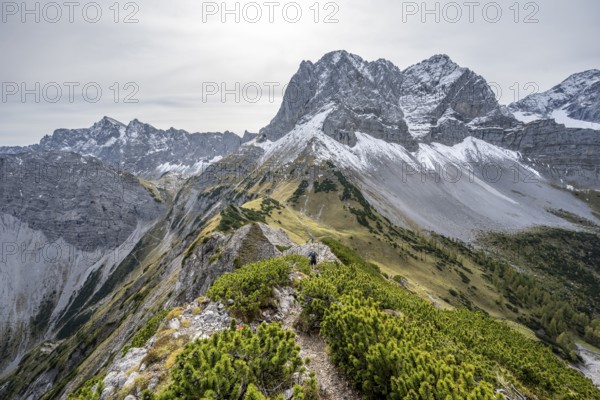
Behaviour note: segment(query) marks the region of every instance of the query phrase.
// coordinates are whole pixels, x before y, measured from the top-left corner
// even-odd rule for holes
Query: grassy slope
[[[594,215],[598,218],[600,218],[600,191],[595,191],[589,190],[591,191],[571,192],[577,198],[584,201],[589,204],[593,211]]]
[[[294,204],[287,201],[298,186],[299,181],[291,181],[268,187],[269,196],[280,202],[284,207],[267,217],[267,223],[286,232],[294,242],[301,244],[313,239],[333,237],[355,250],[370,262],[377,264],[383,272],[391,276],[400,275],[408,279],[408,289],[427,299],[433,299],[443,307],[461,306],[471,302],[475,308],[481,309],[498,319],[516,320],[516,315],[496,302],[502,304],[500,294],[482,277],[483,273],[480,267],[468,259],[458,256],[458,260],[463,262],[465,268],[448,264],[441,266],[443,260],[436,254],[432,254],[430,249],[419,249],[430,245],[427,237],[415,235],[405,232],[406,238],[389,235],[392,225],[375,212],[384,232],[370,232],[368,228],[359,223],[356,216],[349,211],[350,207],[356,208],[360,205],[354,200],[340,201],[341,187],[338,183],[338,191],[315,193],[311,184],[304,195],[299,197],[298,202]],[[248,208],[260,209],[262,199],[257,199],[243,205]],[[438,248],[451,252],[452,249],[437,243]],[[265,192],[267,188],[263,186],[254,189],[258,192]],[[450,289],[459,294],[455,296],[450,294]],[[470,281],[464,282],[461,273]],[[376,225],[371,220],[370,225]]]
[[[574,345],[558,335],[565,331],[573,339],[584,337],[584,324],[575,329],[566,318],[566,330],[559,321],[556,326],[557,332],[553,334],[550,318],[554,315],[561,321],[560,300],[577,297],[577,301],[568,300],[578,312],[586,313],[598,292],[597,279],[589,280],[581,272],[595,275],[600,272],[593,269],[599,246],[594,244],[599,238],[591,234],[594,240],[583,238],[585,234],[563,231],[549,235],[532,236],[530,231],[519,235],[504,235],[512,238],[504,242],[509,244],[498,254],[492,255],[492,259],[508,258],[513,240],[530,239],[541,240],[541,244],[532,251],[527,248],[526,253],[536,255],[539,248],[560,262],[553,265],[544,256],[535,258],[535,262],[548,266],[552,271],[542,271],[519,261],[513,263],[520,272],[525,264],[525,275],[536,281],[539,289],[553,296],[550,311],[557,314],[545,314],[538,303],[514,303],[514,294],[493,279],[489,263],[481,258],[482,253],[446,238],[397,228],[367,205],[361,194],[346,196],[349,185],[351,194],[356,188],[336,173],[334,167],[320,169],[319,183],[306,177],[302,180],[289,180],[278,183],[264,183],[251,189],[258,195],[267,195],[279,201],[284,207],[267,217],[266,221],[272,226],[283,229],[297,243],[304,243],[309,240],[333,237],[357,252],[370,262],[379,266],[382,272],[390,276],[400,275],[409,290],[443,308],[466,307],[472,310],[479,310],[498,320],[503,320],[509,326],[534,340],[542,339],[560,355],[575,361]],[[335,182],[336,190],[327,192],[315,190],[326,180]],[[244,205],[257,210],[261,207],[261,198]],[[587,201],[594,204],[596,192],[585,193]],[[567,296],[554,296],[558,292],[565,292]],[[552,282],[552,288],[546,287],[548,282]],[[485,249],[490,243],[483,243]]]
[[[448,239],[400,230],[400,235],[394,235],[390,232],[395,228],[375,211],[373,220],[368,219],[369,228],[360,223],[358,217],[350,211],[362,207],[356,199],[339,200],[344,186],[331,171],[322,170],[323,174],[318,180],[332,179],[337,185],[337,191],[316,193],[314,181],[308,180],[309,184],[301,196],[293,196],[300,185],[300,180],[290,180],[279,183],[264,183],[251,189],[257,194],[271,197],[279,201],[285,207],[272,213],[266,220],[272,226],[283,229],[295,243],[304,243],[313,238],[333,237],[356,251],[369,261],[379,266],[381,271],[391,276],[400,275],[407,279],[406,286],[415,293],[446,308],[465,306],[483,311],[498,320],[505,320],[507,324],[534,340],[536,334],[520,322],[533,319],[535,311],[523,306],[516,311],[509,299],[489,280],[489,270],[479,262],[470,250]],[[260,210],[262,199],[257,199],[243,206]],[[563,285],[559,271],[553,278],[557,285]],[[556,238],[552,238],[550,245],[556,247]],[[594,193],[585,194],[592,202]],[[382,226],[381,230],[375,229],[376,222]],[[567,260],[570,264],[575,256]],[[582,302],[590,300],[587,296]]]

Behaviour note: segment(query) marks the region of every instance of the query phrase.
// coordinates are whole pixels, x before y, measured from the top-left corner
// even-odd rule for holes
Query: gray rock
[[[0,315],[0,330],[6,338],[12,338],[0,346],[0,372],[12,360],[20,360],[20,355],[47,337],[61,336],[60,329],[80,312],[102,286],[139,240],[165,213],[166,205],[155,199],[150,191],[137,178],[117,170],[92,157],[83,156],[70,152],[50,151],[39,151],[16,154],[0,154],[0,242],[14,246],[14,254],[0,264],[0,275],[11,278],[0,280],[0,302],[5,305]],[[81,290],[88,283],[87,290]]]
[[[115,371],[112,371],[108,373],[104,379],[104,382],[107,388],[109,387],[118,388],[122,388],[125,383],[127,380],[127,378],[124,373]]]
[[[146,356],[147,352],[146,348],[134,348],[129,349],[127,353],[121,358],[117,361],[112,369],[113,371],[122,372],[124,373],[137,366],[140,365],[142,359]]]
[[[547,178],[563,185],[570,184],[576,187],[600,189],[600,135],[598,131],[590,129],[568,129],[552,120],[541,120],[526,124],[523,128],[507,132],[498,129],[480,130],[473,135],[495,145],[520,152],[526,161]]]
[[[132,372],[128,377],[123,386],[124,387],[129,387],[133,385],[135,381],[135,380],[139,375],[140,374],[136,372]]]
[[[109,398],[109,396],[113,394],[115,391],[115,387],[113,386],[107,385],[109,386],[105,386],[101,394],[101,400],[105,400]]]
[[[154,390],[158,384],[159,382],[159,378],[156,376],[154,376],[149,380],[148,385],[148,389],[150,390]]]
[[[205,294],[209,287],[215,279],[223,274],[234,270],[234,263],[248,264],[259,260],[280,256],[281,252],[277,249],[278,245],[291,245],[292,243],[283,232],[261,223],[244,225],[231,235],[223,235],[217,232],[206,242],[197,246],[193,252],[193,256],[188,257],[183,264],[179,277],[179,283],[180,292],[177,296],[181,302],[191,302],[199,296]],[[210,303],[205,310],[218,313],[219,309],[218,304]],[[211,257],[220,250],[218,260],[211,262]]]
[[[217,312],[218,312],[219,306],[218,308],[218,303],[212,302],[205,308],[205,309],[203,314],[205,315],[208,313],[213,314]]]
[[[280,289],[276,288],[273,289],[274,297],[276,299],[278,306],[277,312],[280,316],[285,317],[289,312],[293,306],[295,301],[294,294],[293,290],[289,287],[285,287]]]
[[[289,255],[293,254],[300,255],[307,257],[311,252],[315,252],[317,255],[317,262],[339,262],[338,258],[333,254],[328,246],[322,243],[317,241],[318,242],[311,242],[300,245],[294,245],[288,249],[284,251],[284,255]]]
[[[179,319],[175,318],[171,319],[168,324],[169,329],[173,329],[178,330],[180,326],[180,322]]]
[[[565,109],[568,117],[578,120],[592,122],[600,122],[600,70],[595,69],[571,75],[564,81],[545,92],[531,94],[519,101],[512,103],[509,107],[510,111],[515,112],[520,112],[526,115],[540,119],[551,118],[554,111],[558,110]]]
[[[241,144],[253,139],[256,135],[245,131],[243,139],[229,131],[222,133],[190,133],[172,128],[163,131],[135,119],[126,125],[107,116],[89,128],[79,129],[56,129],[52,135],[45,136],[38,144],[26,147],[8,147],[0,148],[0,153],[16,153],[36,151],[49,151],[66,150],[85,155],[91,155],[114,167],[148,178],[158,178],[168,172],[180,173],[188,176],[200,172],[208,166],[208,162],[218,156],[222,156],[235,152]]]
[[[293,396],[293,389],[287,389],[283,394],[284,398],[287,400],[291,399]]]
[[[444,116],[450,116],[464,129],[466,124],[477,118],[500,112],[500,106],[497,102],[492,91],[483,78],[469,70],[458,66],[447,55],[437,55],[403,71],[388,61],[382,59],[368,63],[358,56],[342,51],[327,53],[315,64],[303,60],[298,71],[291,79],[280,110],[268,126],[259,131],[259,141],[278,139],[290,131],[300,122],[334,103],[336,108],[328,116],[323,125],[323,132],[342,143],[353,147],[356,142],[355,132],[366,132],[371,136],[391,142],[401,144],[411,151],[417,149],[419,137],[429,137],[430,130],[438,125]]]

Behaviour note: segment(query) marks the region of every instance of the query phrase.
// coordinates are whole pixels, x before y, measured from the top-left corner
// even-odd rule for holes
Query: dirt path
[[[294,331],[296,335],[297,344],[301,347],[300,356],[304,359],[308,357],[311,361],[308,367],[309,371],[314,371],[320,388],[321,399],[326,400],[359,400],[361,397],[346,378],[335,366],[328,357],[326,344],[319,335],[309,335],[299,332],[294,329],[294,325],[299,315],[301,310],[297,302],[283,321],[283,326]]]

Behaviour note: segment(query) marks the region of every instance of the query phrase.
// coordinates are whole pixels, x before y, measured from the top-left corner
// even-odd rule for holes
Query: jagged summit
[[[94,124],[95,126],[96,124],[105,126],[108,125],[122,126],[126,126],[125,124],[113,118],[106,116],[104,116],[101,120]]]
[[[446,54],[435,54],[428,58],[427,58],[416,64],[405,69],[408,69],[414,67],[418,65],[435,65],[452,64],[456,66],[459,66]]]
[[[298,122],[319,112],[329,104],[334,110],[328,117],[324,124],[325,133],[339,141],[352,146],[356,143],[355,132],[367,132],[373,136],[414,149],[418,142],[429,140],[435,128],[440,126],[454,136],[464,136],[465,125],[477,118],[492,115],[501,115],[500,107],[485,80],[468,69],[459,66],[446,55],[436,55],[402,71],[390,61],[383,59],[369,62],[358,56],[339,49],[326,54],[315,63],[305,61],[301,63],[297,73],[292,78],[279,111],[270,124],[261,130],[259,141],[276,140],[291,131]],[[447,120],[456,121],[456,124],[448,124]]]
[[[581,187],[597,187],[598,176],[590,166],[598,163],[597,145],[598,135],[594,130],[570,130],[552,120],[533,124],[523,124],[506,107],[499,104],[494,93],[484,78],[468,68],[460,66],[445,54],[435,55],[403,70],[386,60],[367,61],[356,55],[341,50],[327,53],[316,62],[304,61],[292,79],[277,115],[260,133],[256,143],[271,154],[282,148],[285,160],[304,151],[317,152],[325,146],[342,155],[350,148],[360,153],[366,141],[379,140],[377,147],[399,145],[404,153],[418,154],[423,145],[438,143],[448,146],[457,146],[470,137],[480,139],[497,147],[517,151],[546,176]],[[599,118],[600,93],[596,70],[575,75],[555,88],[553,96],[540,96],[544,99],[571,97],[571,93],[579,93],[576,100],[569,101],[562,111],[593,118],[597,113]]]
[[[404,75],[418,76],[421,80],[428,81],[444,80],[444,77],[450,81],[451,77],[464,73],[469,69],[461,67],[451,59],[448,55],[442,54],[437,54],[419,63],[409,67],[402,71]]]
[[[39,144],[23,147],[0,148],[0,153],[8,153],[12,154],[42,150],[51,151],[69,151],[98,158],[108,164],[147,178],[157,178],[169,172],[187,176],[201,172],[212,162],[226,155],[234,152],[244,143],[253,139],[256,135],[246,132],[243,138],[229,131],[222,132],[190,133],[172,128],[165,131],[134,118],[127,125],[115,119],[105,116],[89,128],[77,129],[56,129],[52,135],[43,136]]]
[[[345,58],[350,58],[358,60],[362,62],[364,61],[361,57],[355,54],[350,53],[345,50],[341,49],[342,50],[337,50],[331,51],[325,54],[321,57],[317,63],[325,62],[330,61],[336,64],[340,59]]]
[[[335,50],[324,54],[315,64],[337,64],[341,61],[347,61],[352,63],[355,65],[359,64],[374,65],[384,65],[390,68],[399,68],[391,61],[384,58],[380,58],[374,61],[367,61],[357,54],[351,53],[342,49],[340,50]],[[442,64],[452,65],[458,68],[458,64],[453,61],[449,55],[445,54],[436,54],[426,59],[425,59],[419,63],[405,69],[413,68],[418,65],[444,65]],[[313,64],[310,60],[305,60],[301,63],[306,63]]]

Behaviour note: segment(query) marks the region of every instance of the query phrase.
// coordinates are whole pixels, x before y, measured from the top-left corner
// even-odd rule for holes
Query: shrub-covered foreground
[[[293,400],[308,399],[315,399],[317,391],[314,376],[304,381],[299,381],[304,371],[303,362],[299,355],[299,348],[295,342],[295,334],[291,331],[282,329],[280,323],[260,324],[255,333],[248,326],[238,327],[233,322],[231,328],[222,332],[213,334],[210,338],[189,343],[178,357],[171,375],[172,381],[168,388],[158,396],[145,392],[146,397],[150,399],[167,400],[230,399],[258,400],[263,399],[283,399],[283,393],[287,390],[293,390]]]
[[[527,396],[548,399],[600,399],[600,392],[591,381],[559,359],[544,345],[534,342],[504,325],[480,314],[464,309],[450,311],[437,309],[427,302],[405,291],[395,282],[373,272],[365,262],[350,265],[320,264],[320,273],[302,282],[301,295],[304,306],[302,317],[305,327],[318,328],[329,344],[335,362],[364,394],[367,399],[487,399],[504,398],[498,390],[518,390]],[[339,243],[331,248],[335,252],[344,252],[347,260],[352,251]],[[359,257],[355,254],[349,258]]]
[[[362,393],[366,399],[489,400],[518,397],[517,392],[530,398],[600,400],[600,390],[588,379],[554,355],[549,348],[481,314],[464,309],[452,311],[437,309],[428,302],[406,291],[395,280],[387,279],[350,249],[330,240],[331,250],[347,264],[323,263],[313,272],[304,257],[290,256],[247,265],[216,280],[208,295],[227,304],[232,312],[249,320],[258,315],[260,308],[270,304],[274,287],[289,284],[289,273],[292,265],[306,273],[300,282],[299,291],[303,309],[299,326],[320,333],[328,343],[332,359]],[[172,368],[170,384],[157,395],[144,390],[142,398],[147,400],[236,399],[281,399],[291,393],[294,400],[319,398],[314,375],[307,379],[293,332],[282,329],[281,324],[260,324],[256,330],[232,322],[231,327],[208,338],[187,344]],[[98,395],[98,380],[85,384],[76,398]]]
[[[280,258],[261,261],[246,265],[232,273],[228,273],[218,278],[209,290],[207,296],[213,300],[227,304],[230,312],[236,317],[249,322],[258,315],[260,308],[265,306],[272,297],[274,287],[289,284],[289,272],[292,264],[308,264],[306,257],[292,255]]]

